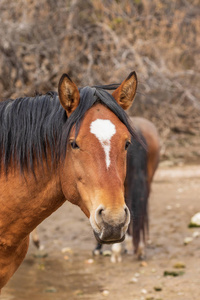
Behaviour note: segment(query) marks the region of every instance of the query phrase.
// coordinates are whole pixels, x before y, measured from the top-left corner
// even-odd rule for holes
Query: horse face
[[[131,139],[130,133],[124,124],[118,118],[115,114],[102,104],[97,103],[88,110],[85,115],[78,134],[75,139],[75,129],[72,129],[70,134],[66,158],[62,166],[61,177],[62,190],[67,200],[79,206],[88,217],[97,240],[102,243],[110,243],[123,241],[130,219],[130,214],[124,199],[124,184],[126,173],[126,151]],[[60,82],[59,89],[59,95],[61,103],[66,110],[69,117],[75,108],[76,100],[78,106],[79,98],[78,90],[67,76]],[[136,78],[133,73],[132,77],[123,82],[124,86],[120,86],[113,95],[119,104],[121,100],[127,107],[127,96],[126,103],[122,100],[123,98],[120,93],[125,93],[125,87],[132,92]],[[68,99],[76,99],[71,102],[72,106],[70,107],[70,102],[65,101],[63,94],[69,95],[71,87],[71,95]],[[131,97],[131,104],[134,96]]]

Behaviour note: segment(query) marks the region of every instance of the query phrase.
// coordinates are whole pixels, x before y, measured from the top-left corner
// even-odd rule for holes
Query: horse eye
[[[70,144],[73,150],[74,149],[79,149],[79,148],[78,144],[74,141],[71,141]]]
[[[131,143],[130,142],[130,141],[126,141],[125,148],[126,151]]]

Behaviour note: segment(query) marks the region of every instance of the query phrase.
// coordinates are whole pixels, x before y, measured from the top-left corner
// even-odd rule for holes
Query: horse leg
[[[112,250],[111,261],[113,263],[121,262],[122,260],[122,255],[121,257],[122,251],[122,243],[116,243],[112,245],[111,250]]]
[[[102,254],[102,244],[98,243],[97,243],[96,247],[93,251],[93,255],[97,256]]]
[[[9,249],[8,250],[9,247],[0,248],[0,291],[5,285],[18,268],[24,259],[28,249],[29,241],[29,236],[27,236],[24,240],[20,242],[20,243],[17,247],[13,247]]]
[[[40,241],[37,229],[36,227],[32,232],[32,234],[31,232],[33,242],[35,246],[39,249],[40,247]]]
[[[140,240],[136,254],[138,259],[140,260],[144,260],[145,258],[145,245],[143,241],[141,240]]]

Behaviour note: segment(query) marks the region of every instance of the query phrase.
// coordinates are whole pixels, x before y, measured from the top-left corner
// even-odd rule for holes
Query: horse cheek
[[[72,164],[66,161],[63,165],[60,172],[60,179],[61,183],[62,191],[67,201],[71,202],[73,204],[78,205],[78,200],[79,196],[77,192],[77,189],[75,181],[75,173],[74,168]]]

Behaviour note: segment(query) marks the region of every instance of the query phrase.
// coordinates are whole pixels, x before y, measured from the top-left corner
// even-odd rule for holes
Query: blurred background
[[[137,71],[139,82],[138,93],[130,114],[143,116],[152,120],[159,130],[162,143],[162,159],[176,163],[200,160],[200,140],[199,136],[200,122],[199,114],[200,110],[200,102],[199,98],[200,90],[200,0],[178,0],[174,1],[166,0],[123,0],[83,0],[23,0],[13,1],[1,0],[0,5],[0,89],[1,99],[14,98],[25,95],[32,96],[37,92],[44,93],[50,90],[56,90],[60,76],[65,72],[80,86],[120,82],[133,70]]]

